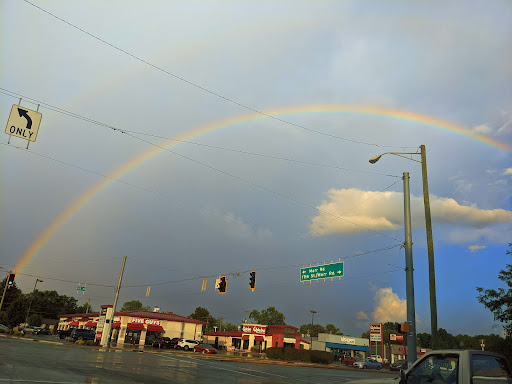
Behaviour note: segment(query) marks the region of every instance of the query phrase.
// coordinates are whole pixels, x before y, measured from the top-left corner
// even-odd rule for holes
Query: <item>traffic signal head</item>
[[[405,333],[409,333],[410,331],[410,327],[408,323],[399,323],[397,329],[398,327],[397,332],[400,333],[404,334]]]
[[[224,274],[220,279],[219,285],[218,289],[220,294],[222,294],[226,293],[227,286],[227,282],[226,277]]]
[[[250,273],[250,288],[253,292],[254,291],[256,283],[256,270],[252,270]]]
[[[7,286],[10,287],[14,285],[15,275],[15,273],[9,273],[8,279],[7,282]]]

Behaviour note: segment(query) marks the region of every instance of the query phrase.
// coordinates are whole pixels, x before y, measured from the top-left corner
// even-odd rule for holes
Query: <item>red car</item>
[[[349,356],[345,355],[341,361],[341,363],[347,366],[351,366],[357,361],[356,358],[353,358]]]
[[[194,351],[197,352],[205,353],[210,354],[217,354],[217,350],[211,345],[210,344],[206,344],[200,343],[202,344],[199,344],[194,347]]]

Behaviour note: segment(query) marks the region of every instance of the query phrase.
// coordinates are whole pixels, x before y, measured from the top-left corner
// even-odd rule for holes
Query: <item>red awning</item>
[[[69,324],[70,327],[79,326],[79,321],[73,321],[70,323]]]
[[[262,336],[255,336],[255,341],[263,342],[264,341],[264,337]]]
[[[97,323],[92,321],[89,321],[83,326],[88,327],[97,327]]]
[[[143,331],[145,329],[143,324],[137,323],[128,323],[127,325],[127,329],[135,330],[139,330]]]
[[[119,321],[114,321],[112,325],[112,328],[120,328],[121,322]]]
[[[242,338],[243,340],[247,340],[251,337],[248,335],[243,335]]]
[[[89,317],[83,317],[79,320],[82,321],[89,321]]]
[[[147,326],[147,331],[161,332],[165,332],[164,331],[163,327],[159,325],[149,324]]]

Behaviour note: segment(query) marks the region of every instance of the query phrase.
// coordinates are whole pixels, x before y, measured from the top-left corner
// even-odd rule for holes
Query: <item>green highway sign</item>
[[[340,277],[344,276],[344,262],[339,262],[328,264],[301,268],[300,275],[300,281],[302,282],[322,279]]]
[[[86,290],[86,286],[77,286],[77,291],[81,291],[85,292]]]

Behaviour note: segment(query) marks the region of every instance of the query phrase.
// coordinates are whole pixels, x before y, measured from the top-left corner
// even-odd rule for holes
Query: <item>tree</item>
[[[77,313],[77,299],[66,295],[60,295],[56,290],[48,291],[49,290],[42,291],[36,290],[24,296],[26,296],[27,303],[30,303],[30,314],[38,314],[45,318],[57,319],[59,315]]]
[[[229,322],[223,322],[222,325],[222,330],[225,331],[238,331],[239,327],[236,325]]]
[[[340,329],[332,324],[327,324],[325,327],[325,332],[330,334],[339,335],[344,335],[344,333],[339,331],[341,330]]]
[[[252,310],[249,315],[250,318],[254,320],[259,324],[272,325],[285,325],[285,317],[283,313],[279,312],[276,308],[272,306],[260,311],[256,310]]]
[[[27,308],[27,304],[25,299],[22,295],[15,300],[9,307],[7,310],[8,326],[11,328],[15,327],[22,323],[25,319]]]
[[[144,310],[148,311],[151,310],[151,306],[143,306],[142,302],[138,300],[133,300],[124,303],[121,309],[121,312],[128,311],[140,310]]]
[[[95,312],[91,305],[87,302],[84,303],[84,304],[78,307],[77,306],[76,313],[81,314]]]
[[[189,317],[189,318],[202,321],[207,322],[209,318],[211,318],[210,312],[205,308],[201,307],[196,307],[195,311],[187,317]]]
[[[37,314],[31,314],[29,318],[28,319],[28,324],[32,326],[37,326],[37,327],[41,326],[43,320],[42,319],[41,315]]]
[[[431,346],[431,334],[427,333],[418,333],[417,336],[417,346],[421,348],[430,348]]]
[[[478,301],[490,310],[494,315],[495,320],[504,323],[504,328],[508,337],[512,337],[512,323],[511,325],[512,317],[512,264],[507,264],[505,269],[504,269],[499,272],[498,279],[505,283],[508,288],[506,289],[502,288],[498,288],[498,290],[490,289],[485,289],[481,287],[477,287],[476,290],[481,294],[477,296]],[[510,249],[505,252],[508,255],[512,254],[512,243],[509,243]]]
[[[322,325],[318,324],[314,324],[312,328],[310,324],[305,324],[300,326],[299,330],[300,334],[308,335],[311,337],[318,337],[319,332],[320,333],[327,333],[325,328]]]

